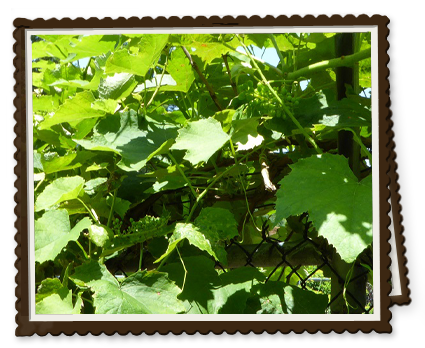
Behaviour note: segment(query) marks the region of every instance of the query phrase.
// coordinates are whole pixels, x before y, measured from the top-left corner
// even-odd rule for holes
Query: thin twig
[[[190,54],[184,46],[181,46],[190,63],[192,67],[197,73],[200,78],[205,85],[209,93],[217,108],[221,111],[224,109],[220,106],[217,96],[211,86],[208,82],[205,77],[202,73]]]
[[[227,55],[222,55],[223,60],[228,74],[229,76],[230,83],[234,92],[235,96],[238,96],[238,92],[237,87],[233,80],[232,81],[231,71],[230,71],[227,59]]]

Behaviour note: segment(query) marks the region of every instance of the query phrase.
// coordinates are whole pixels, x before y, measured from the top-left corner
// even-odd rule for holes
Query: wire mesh
[[[340,274],[333,265],[332,254],[329,245],[324,245],[312,239],[307,233],[311,223],[307,218],[302,240],[295,244],[287,248],[286,246],[290,240],[284,242],[269,236],[268,231],[269,225],[265,222],[262,227],[262,241],[252,250],[248,250],[246,246],[233,239],[226,247],[227,252],[236,247],[242,251],[246,256],[246,262],[243,266],[259,267],[253,263],[256,255],[264,245],[268,245],[270,250],[277,250],[280,256],[280,260],[276,264],[267,277],[266,282],[270,280],[279,271],[278,282],[286,274],[285,278],[288,282],[294,276],[298,277],[297,286],[305,290],[311,290],[328,295],[329,299],[327,309],[327,313],[331,313],[331,308],[333,303],[343,298],[345,303],[351,303],[349,306],[360,308],[361,310],[355,312],[367,314],[373,313],[373,285],[366,281],[363,291],[353,292],[348,290],[349,284],[367,276],[372,268],[372,259],[369,253],[364,253],[361,259],[361,263],[368,266],[368,268],[363,267],[364,271],[354,276],[347,274]],[[317,254],[316,263],[307,266],[302,260],[297,265],[291,261],[289,256],[294,254],[298,250],[300,250],[307,245],[311,246]],[[331,293],[331,282],[334,277],[339,284],[343,284],[342,289],[334,294]],[[216,262],[217,265],[225,271],[223,266]],[[327,277],[323,276],[324,273],[331,274]],[[363,302],[361,298],[367,299]]]

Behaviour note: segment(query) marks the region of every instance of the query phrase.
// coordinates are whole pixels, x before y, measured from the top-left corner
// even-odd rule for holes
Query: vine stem
[[[95,212],[88,208],[88,207],[81,199],[77,197],[77,200],[80,201],[85,208],[88,212],[92,218],[92,219],[98,223],[100,223],[98,218],[95,213]]]
[[[279,76],[284,77],[285,74],[282,71],[271,64],[266,62],[263,60],[254,56],[253,55],[251,59],[253,59],[262,64],[267,66],[268,67],[272,70],[276,72]],[[222,44],[226,47],[230,49],[235,52],[244,56],[250,57],[250,56],[242,52],[236,50],[235,48],[228,44],[224,42]]]
[[[227,173],[234,168],[234,165],[229,167],[224,171],[216,176],[211,182],[202,192],[197,198],[188,216],[185,221],[186,223],[190,221],[192,217],[194,212],[202,198],[203,198],[212,186],[223,176]],[[251,152],[241,157],[241,160],[243,160],[251,155],[252,154]],[[260,148],[256,148],[254,152],[258,150]]]
[[[246,192],[246,189],[242,180],[242,178],[240,174],[239,164],[232,140],[230,138],[229,143],[230,141],[230,147],[235,160],[235,164],[237,167],[237,172],[240,183],[244,193],[247,210],[248,213],[251,218],[253,224],[257,230],[261,230],[256,226],[254,217],[252,215],[250,208],[249,203]],[[244,230],[242,230],[242,233],[244,233]]]
[[[112,199],[111,207],[108,218],[107,225],[108,229],[110,226],[110,224],[111,222],[114,209],[115,202],[116,198],[116,195],[118,190],[116,189],[115,189],[113,194]]]
[[[309,74],[328,69],[340,67],[348,67],[360,61],[371,57],[371,49],[366,49],[351,55],[344,56],[316,63],[300,69],[286,75],[286,79],[291,80],[295,80],[301,77],[309,76]]]
[[[253,57],[250,53],[245,44],[239,39],[240,43],[245,50],[247,54],[250,58],[252,63],[260,75],[263,82],[268,88],[280,105],[285,112],[291,119],[307,140],[311,143],[318,154],[322,154],[323,153],[314,140],[305,130],[287,107],[278,95],[276,91],[272,88],[269,82],[264,75]]]
[[[87,253],[86,252],[83,247],[77,239],[76,241],[75,241],[82,251],[86,259],[89,259],[89,257]]]
[[[172,152],[168,152],[168,154],[171,159],[176,166],[177,169],[182,176],[184,178],[188,185],[191,191],[195,198],[196,200],[198,197],[198,196],[192,185],[190,181],[187,177],[182,170],[174,157],[171,153]]]
[[[150,107],[150,105],[153,101],[161,86],[162,81],[165,73],[168,62],[168,56],[164,65],[163,70],[161,75],[159,84],[157,85],[155,90],[153,94],[150,99],[146,105],[145,110],[146,110],[149,105]],[[146,80],[145,83],[145,89],[146,87]],[[155,79],[156,81],[156,78]]]
[[[361,140],[360,138],[354,130],[350,128],[343,128],[343,130],[346,130],[352,132],[354,140],[357,142],[363,151],[364,152],[365,152],[369,160],[371,166],[372,164],[372,155],[368,150]]]
[[[280,62],[282,66],[282,70],[283,70],[284,62],[284,58],[279,48],[275,38],[273,34],[269,34],[269,36],[272,42],[275,49],[280,60]]]

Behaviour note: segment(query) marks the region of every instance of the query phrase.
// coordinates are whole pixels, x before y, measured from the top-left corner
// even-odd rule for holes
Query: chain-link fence
[[[266,282],[270,280],[279,281],[295,285],[303,289],[327,295],[329,300],[326,313],[339,313],[362,314],[373,313],[373,287],[367,277],[372,275],[372,253],[371,248],[366,249],[353,264],[347,264],[341,260],[333,247],[328,244],[324,238],[311,235],[311,223],[308,219],[308,214],[303,214],[298,220],[303,223],[303,231],[289,234],[284,241],[271,236],[275,230],[269,231],[269,226],[266,221],[262,226],[261,241],[256,244],[245,244],[233,239],[226,246],[228,264],[225,266],[216,261],[216,268],[220,268],[223,272],[240,267],[256,267],[264,269],[267,275]],[[124,254],[108,263],[108,268],[117,275],[138,269],[139,248],[133,249],[129,248]],[[146,252],[143,257],[142,268],[155,269],[154,258]]]
[[[300,239],[298,234],[295,242],[291,241],[291,236],[283,242],[270,236],[268,232],[268,224],[264,223],[262,227],[262,241],[256,245],[245,245],[233,240],[226,246],[230,265],[234,267],[273,267],[272,271],[268,274],[267,279],[283,280],[287,282],[295,282],[301,288],[305,290],[311,290],[326,294],[329,298],[327,313],[373,313],[373,285],[367,281],[367,277],[372,271],[372,257],[371,250],[366,249],[354,264],[348,265],[340,260],[334,250],[323,239],[309,237],[308,232],[311,222],[307,220],[309,215],[305,214],[300,218],[305,218],[304,231]],[[217,262],[217,266],[226,271],[224,267]]]

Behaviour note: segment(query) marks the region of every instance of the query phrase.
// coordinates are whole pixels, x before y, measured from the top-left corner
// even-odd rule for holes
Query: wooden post
[[[366,270],[356,262],[352,265],[342,261],[338,254],[334,252],[331,264],[332,269],[341,276],[341,279],[336,276],[328,269],[326,273],[332,278],[331,287],[331,294],[332,298],[338,297],[331,304],[331,313],[336,314],[349,313],[351,314],[362,313],[366,304],[366,285],[367,275],[362,275]],[[338,153],[348,158],[350,167],[355,175],[360,179],[360,147],[353,139],[353,134],[349,131],[341,130],[338,135]],[[354,91],[358,92],[358,70],[351,67],[338,67],[336,71],[337,97],[340,100],[346,97],[346,85],[352,86]],[[343,33],[336,36],[335,46],[336,56],[339,57],[353,54],[356,41],[359,35],[352,33]],[[355,280],[350,282],[350,278]]]

